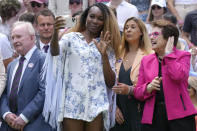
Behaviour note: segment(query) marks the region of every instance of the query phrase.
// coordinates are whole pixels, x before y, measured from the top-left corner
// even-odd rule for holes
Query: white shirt
[[[136,6],[133,5],[129,3],[124,0],[118,5],[118,7],[116,9],[117,14],[117,18],[120,31],[123,31],[124,25],[127,19],[131,17],[137,17],[138,19],[139,13],[138,15],[138,11],[136,7]],[[111,6],[111,2],[110,2],[106,4],[108,5],[107,6],[111,7],[109,6]]]
[[[32,55],[36,48],[36,46],[33,47],[33,48],[29,50],[27,54],[24,56],[25,58],[23,65],[22,74],[20,79],[19,86],[20,88],[20,83],[23,76],[23,74],[27,66]],[[12,83],[17,69],[19,65],[19,60],[21,56],[16,59],[18,59],[13,71],[12,79],[11,80],[11,85],[10,83],[11,86],[9,87],[12,87]],[[28,119],[22,114],[20,114],[20,117],[27,123],[28,123]],[[3,118],[5,121],[5,116],[10,113],[12,112],[6,112],[7,113],[4,113]]]
[[[175,5],[178,4],[182,4],[180,5],[184,4],[188,5],[197,4],[197,0],[175,0]]]
[[[9,41],[7,36],[1,33],[0,34],[0,49],[3,59],[4,60],[9,58],[12,57],[13,51],[13,49],[11,47],[10,41]]]
[[[45,47],[45,45],[49,45],[50,48],[50,43],[46,44],[45,44],[40,41],[40,48],[43,53],[45,53],[44,45]],[[48,50],[49,50],[49,49],[48,48]]]
[[[69,0],[49,0],[49,4],[48,8],[55,14],[55,16],[63,15],[67,15],[70,14],[69,5]]]

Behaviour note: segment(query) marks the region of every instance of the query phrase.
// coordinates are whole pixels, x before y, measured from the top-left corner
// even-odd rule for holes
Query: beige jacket
[[[1,96],[5,88],[6,80],[5,68],[3,62],[2,56],[0,52],[0,96]]]
[[[131,83],[132,81],[133,85],[136,85],[138,80],[139,71],[140,65],[142,59],[145,55],[149,55],[147,54],[143,51],[144,50],[138,49],[136,56],[131,69],[130,75]],[[123,58],[122,58],[118,60],[117,59],[116,66],[116,71],[118,77],[119,75],[119,73],[120,67],[123,61]]]

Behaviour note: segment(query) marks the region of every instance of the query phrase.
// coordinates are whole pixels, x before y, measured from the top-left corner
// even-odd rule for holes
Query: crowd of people
[[[197,0],[161,0],[71,0],[67,1],[70,12],[66,15],[57,11],[62,6],[60,1],[52,0],[0,0],[0,16],[1,20],[0,25],[0,131],[7,131],[119,131],[183,131],[187,130],[192,131],[197,131],[197,28]]]

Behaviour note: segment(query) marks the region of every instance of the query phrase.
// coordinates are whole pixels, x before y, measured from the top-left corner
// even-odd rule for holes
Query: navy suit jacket
[[[18,93],[18,100],[17,98],[18,106],[18,110],[15,115],[19,115],[22,113],[29,121],[27,125],[25,127],[23,131],[48,131],[52,130],[49,124],[45,123],[42,114],[45,96],[45,89],[43,85],[41,83],[40,74],[45,58],[45,54],[41,53],[37,48],[33,53],[25,70],[22,77]],[[9,98],[11,86],[11,82],[13,74],[14,67],[16,66],[17,60],[15,60],[9,64],[7,70],[7,79],[6,88],[0,100],[0,114],[2,118],[4,114],[5,113],[9,111],[10,111],[9,102]],[[12,130],[7,124],[4,120],[3,122],[0,131],[12,131]]]

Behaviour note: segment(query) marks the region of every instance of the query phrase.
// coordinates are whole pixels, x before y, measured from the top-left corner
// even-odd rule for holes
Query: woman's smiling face
[[[158,52],[163,53],[165,50],[166,44],[167,42],[163,37],[161,30],[162,29],[158,27],[154,27],[153,26],[152,31],[149,35],[151,41],[152,47],[152,48],[156,53],[160,53]]]
[[[89,10],[88,15],[86,21],[86,28],[90,33],[95,34],[100,34],[101,30],[103,29],[104,21],[103,13],[102,12],[98,7],[94,6]]]

